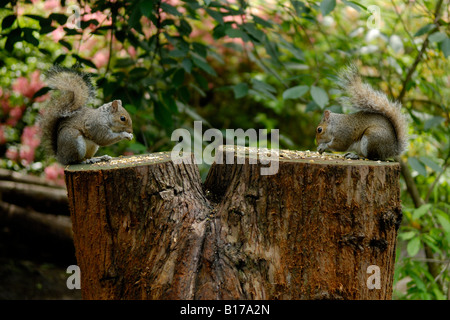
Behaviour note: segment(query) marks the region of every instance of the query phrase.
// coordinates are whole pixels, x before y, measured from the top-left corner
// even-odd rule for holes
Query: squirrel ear
[[[325,110],[323,116],[325,120],[328,120],[329,117],[331,112],[329,110]]]
[[[119,100],[114,100],[111,105],[111,108],[112,112],[117,112],[118,110],[119,104]]]

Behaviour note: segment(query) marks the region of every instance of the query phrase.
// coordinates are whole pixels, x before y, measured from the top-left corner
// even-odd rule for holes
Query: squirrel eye
[[[126,121],[126,120],[125,116],[121,116],[120,119],[122,121]]]
[[[318,133],[321,133],[323,129],[321,128],[323,127],[318,127],[317,130]]]

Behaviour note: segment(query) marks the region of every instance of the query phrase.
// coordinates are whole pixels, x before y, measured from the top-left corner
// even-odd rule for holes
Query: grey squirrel
[[[401,104],[397,102],[391,102],[385,94],[374,90],[368,83],[363,83],[356,66],[352,64],[342,70],[339,76],[341,88],[347,93],[348,97],[343,99],[361,111],[350,114],[338,114],[326,110],[316,130],[316,142],[318,146],[318,151],[321,155],[325,150],[340,151],[353,151],[357,154],[349,152],[344,157],[355,159],[362,157],[374,160],[384,160],[401,155],[406,149],[408,139],[407,134],[407,122],[401,111]]]
[[[123,139],[131,140],[133,136],[132,131],[132,120],[129,114],[122,106],[120,100],[114,100],[95,109],[86,106],[88,102],[95,97],[95,90],[88,74],[59,66],[53,66],[46,74],[48,86],[52,89],[56,89],[46,107],[45,111],[39,121],[43,136],[42,137],[43,143],[56,157],[59,162],[64,165],[79,163],[92,163],[110,160],[111,156],[94,157],[99,147],[113,144]]]

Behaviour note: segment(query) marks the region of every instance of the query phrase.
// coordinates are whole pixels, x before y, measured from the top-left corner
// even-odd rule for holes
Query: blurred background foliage
[[[408,150],[402,157],[402,181],[403,222],[400,229],[396,265],[394,299],[450,299],[450,198],[449,193],[450,123],[450,62],[449,1],[437,0],[346,1],[342,0],[303,1],[299,0],[246,0],[214,1],[210,0],[70,1],[16,1],[0,0],[0,141],[1,167],[45,176],[49,179],[63,183],[63,169],[40,150],[40,135],[36,120],[50,94],[44,83],[44,72],[53,64],[77,67],[91,74],[99,89],[96,105],[119,98],[133,117],[135,139],[131,142],[125,141],[99,151],[110,155],[136,154],[170,150],[177,141],[171,141],[171,133],[179,127],[193,131],[194,121],[202,121],[203,129],[280,129],[280,149],[315,150],[315,128],[325,108],[340,112],[350,112],[339,105],[341,94],[336,85],[336,72],[350,61],[356,62],[364,78],[376,88],[399,100],[410,119],[410,141]],[[208,166],[200,165],[202,177],[207,173]]]

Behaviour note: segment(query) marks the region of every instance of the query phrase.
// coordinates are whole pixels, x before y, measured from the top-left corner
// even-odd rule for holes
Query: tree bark
[[[58,215],[64,215],[69,216],[69,212],[67,195],[67,191],[61,187],[46,186],[38,184],[22,182],[8,181],[0,181],[0,194],[3,201],[25,208],[31,208],[39,212],[43,212]]]
[[[114,159],[110,162],[96,165],[75,165],[67,168],[65,174],[72,220],[77,261],[81,271],[82,296],[86,299],[391,299],[397,230],[401,221],[401,213],[398,163],[348,160],[295,151],[280,151],[278,173],[264,176],[261,169],[268,166],[258,161],[254,164],[255,153],[241,157],[232,149],[225,147],[224,158],[235,159],[234,164],[213,164],[203,186],[192,155],[184,155],[191,163],[176,164],[170,160],[170,152]]]
[[[65,216],[57,216],[36,211],[0,201],[0,226],[18,230],[17,232],[25,233],[32,236],[34,242],[36,243],[40,239],[47,239],[53,241],[57,241],[60,243],[65,243],[68,247],[72,246],[72,225],[69,217]]]

